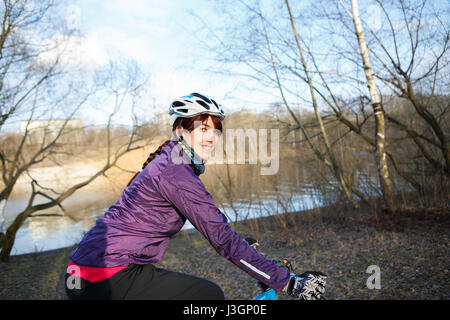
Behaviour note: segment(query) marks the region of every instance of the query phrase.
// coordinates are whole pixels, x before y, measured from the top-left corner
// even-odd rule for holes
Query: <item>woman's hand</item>
[[[296,298],[304,300],[316,300],[320,299],[322,295],[325,291],[326,279],[327,276],[321,272],[315,271],[308,271],[298,276],[293,274],[292,274],[291,278],[284,290],[288,294]]]

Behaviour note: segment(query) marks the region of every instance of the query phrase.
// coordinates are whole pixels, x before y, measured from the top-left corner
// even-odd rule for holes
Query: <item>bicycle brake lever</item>
[[[280,266],[284,267],[289,270],[288,271],[292,273],[294,270],[293,266],[292,265],[289,260],[285,259],[282,260],[278,261],[277,260],[277,264]]]

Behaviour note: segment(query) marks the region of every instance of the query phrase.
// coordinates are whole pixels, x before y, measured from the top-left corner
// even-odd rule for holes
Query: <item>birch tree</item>
[[[332,186],[338,188],[348,202],[354,207],[359,207],[358,200],[365,201],[365,196],[354,187],[349,173],[342,169],[342,165],[335,156],[316,97],[314,81],[310,74],[299,36],[294,19],[290,11],[289,3],[285,2],[283,8],[287,20],[290,24],[290,30],[280,30],[270,18],[265,15],[257,2],[250,4],[241,0],[240,3],[248,11],[248,32],[252,32],[252,38],[247,41],[239,38],[237,42],[230,40],[231,46],[223,45],[224,51],[218,54],[220,60],[227,63],[239,62],[256,74],[246,73],[245,75],[261,83],[263,87],[269,88],[275,87],[279,93],[279,97],[292,119],[293,123],[288,125],[291,130],[299,130],[305,138],[305,142],[312,151],[314,156],[329,170],[337,184]],[[287,95],[293,95],[305,101],[305,106],[310,104],[313,108],[319,134],[313,134],[305,127],[297,113],[293,109]],[[300,82],[305,84],[309,94],[309,99],[301,92],[295,92],[286,84],[290,80]],[[291,67],[285,63],[280,55],[286,55],[288,59],[292,59],[292,64],[296,66],[294,72],[288,71],[294,78],[286,80],[286,70]],[[331,185],[329,176],[325,182]]]
[[[360,50],[361,58],[363,62],[367,85],[370,93],[371,103],[373,108],[376,126],[375,129],[376,153],[378,173],[382,189],[383,197],[386,205],[391,212],[396,211],[395,197],[393,193],[389,172],[387,158],[385,148],[386,133],[385,132],[385,122],[384,111],[374,78],[374,74],[371,66],[367,44],[365,40],[364,33],[359,13],[358,3],[357,0],[351,0],[352,14],[346,7],[342,0],[339,0],[352,19],[355,28],[355,32],[358,42]]]
[[[375,0],[364,3],[361,16],[356,2],[346,1],[292,3],[291,13],[286,16],[286,3],[251,0],[241,0],[231,7],[227,2],[219,2],[224,27],[211,30],[210,42],[218,45],[210,49],[217,51],[215,65],[208,68],[220,73],[246,77],[253,90],[276,95],[286,108],[293,121],[285,124],[288,130],[300,130],[306,144],[339,181],[330,157],[334,143],[330,141],[331,153],[324,138],[328,126],[322,131],[319,118],[327,118],[329,123],[339,122],[348,130],[341,136],[357,140],[348,154],[362,160],[361,154],[368,152],[373,159],[368,160],[365,174],[374,168],[374,176],[367,177],[371,182],[378,181],[375,192],[366,193],[363,180],[357,180],[361,170],[356,172],[350,163],[339,166],[353,195],[360,199],[380,195],[389,211],[397,208],[395,198],[401,192],[409,193],[413,190],[426,197],[441,186],[431,184],[433,178],[442,184],[442,196],[448,199],[448,164],[449,72],[450,60],[448,55],[449,33],[446,23],[448,12],[435,2],[424,0],[385,1]],[[299,110],[311,106],[316,114],[315,133],[309,133],[298,114]],[[403,104],[402,114],[392,103]],[[358,13],[356,29],[353,10]],[[207,25],[202,24],[202,33],[209,29]],[[226,36],[220,37],[224,29]],[[293,26],[298,30],[296,37]]]

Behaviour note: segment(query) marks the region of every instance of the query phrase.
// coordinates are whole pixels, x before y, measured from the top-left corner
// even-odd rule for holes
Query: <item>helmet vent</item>
[[[191,95],[199,98],[202,99],[208,103],[211,103],[211,100],[208,98],[198,93],[192,93]]]
[[[204,101],[200,100],[196,100],[196,102],[203,106],[205,109],[210,110],[210,108]]]
[[[180,101],[176,101],[172,103],[173,108],[174,107],[178,107],[185,106],[185,103],[184,103]]]
[[[181,109],[177,109],[177,112],[186,113],[188,113],[188,109],[183,109],[185,108]]]

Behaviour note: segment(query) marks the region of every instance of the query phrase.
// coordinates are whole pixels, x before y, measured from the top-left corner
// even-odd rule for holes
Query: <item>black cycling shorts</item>
[[[90,282],[82,278],[74,279],[72,275],[66,273],[65,280],[65,287],[68,298],[74,300],[89,300],[93,299],[110,300],[123,300],[127,299],[138,300],[220,300],[225,299],[224,294],[220,287],[214,283],[208,280],[180,273],[158,268],[151,264],[143,265],[131,264],[111,277],[99,282]]]

